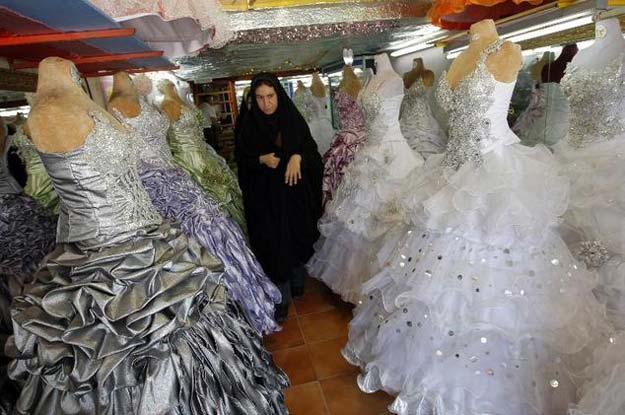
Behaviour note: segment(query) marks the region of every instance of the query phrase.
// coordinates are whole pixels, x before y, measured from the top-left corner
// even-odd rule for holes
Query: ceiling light
[[[393,57],[399,57],[408,54],[426,49],[433,47],[429,42],[423,42],[425,43],[421,43],[401,49],[394,51],[390,54],[392,58]]]

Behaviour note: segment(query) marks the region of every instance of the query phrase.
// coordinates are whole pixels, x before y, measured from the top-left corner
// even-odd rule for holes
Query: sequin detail
[[[582,261],[586,263],[589,268],[600,268],[603,264],[609,260],[610,256],[609,252],[603,243],[600,241],[594,240],[596,241],[585,241],[581,242],[579,248],[577,252],[577,257]]]
[[[167,133],[169,126],[169,121],[167,117],[147,102],[144,98],[140,98],[140,114],[136,117],[125,117],[121,112],[116,109],[112,110],[113,115],[120,121],[132,128],[136,134],[137,144],[140,150],[139,157],[141,161],[155,165],[167,167],[173,166],[173,157],[167,141]]]
[[[445,165],[456,170],[467,162],[473,162],[478,165],[482,164],[481,142],[492,138],[490,131],[490,120],[484,115],[494,102],[493,93],[496,81],[486,66],[486,60],[489,55],[499,50],[503,44],[505,40],[499,39],[482,51],[475,68],[472,73],[460,81],[453,90],[447,80],[447,71],[442,74],[437,92],[437,98],[442,108],[449,112],[448,131],[449,139],[444,160]]]
[[[565,93],[569,100],[571,113],[568,140],[571,145],[577,148],[583,147],[595,142],[607,141],[625,132],[625,119],[622,115],[625,108],[625,77],[623,73],[623,65],[625,54],[622,53],[606,66],[600,70],[586,69],[569,64],[561,83]]]

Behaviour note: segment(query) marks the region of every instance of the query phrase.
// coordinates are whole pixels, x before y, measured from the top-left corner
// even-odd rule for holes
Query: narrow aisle
[[[287,405],[291,415],[378,415],[389,414],[386,408],[392,401],[391,397],[383,393],[369,395],[361,392],[356,385],[357,368],[350,365],[341,356],[340,351],[347,341],[348,324],[352,315],[352,305],[343,302],[319,281],[309,278],[306,282],[306,294],[301,298],[297,299],[291,307],[288,320],[284,322],[282,331],[266,338],[265,345],[273,354],[276,364],[288,374],[292,385],[285,393]]]

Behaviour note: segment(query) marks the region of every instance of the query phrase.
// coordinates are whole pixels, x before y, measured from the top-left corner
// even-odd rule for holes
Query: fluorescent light
[[[593,16],[587,16],[582,18],[553,25],[522,33],[517,35],[513,34],[508,34],[503,37],[512,42],[519,42],[544,36],[589,24],[593,22]]]
[[[428,43],[422,43],[416,45],[397,50],[391,53],[391,57],[397,57],[401,56],[415,52],[433,47],[434,46]]]
[[[545,36],[555,33],[582,26],[592,23],[593,17],[586,12],[583,12],[556,19],[540,24],[501,35],[501,38],[514,42],[521,42],[527,40]],[[453,59],[459,55],[463,50],[467,49],[468,45],[450,50],[446,55],[446,59]]]

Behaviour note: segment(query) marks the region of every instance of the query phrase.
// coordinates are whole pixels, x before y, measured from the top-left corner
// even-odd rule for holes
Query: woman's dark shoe
[[[289,306],[289,304],[280,304],[275,306],[274,315],[274,317],[277,322],[281,322],[286,320],[288,316]]]

